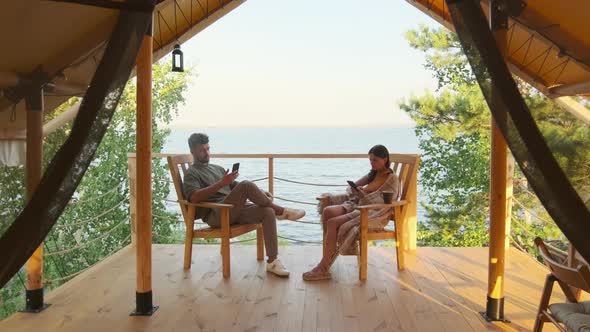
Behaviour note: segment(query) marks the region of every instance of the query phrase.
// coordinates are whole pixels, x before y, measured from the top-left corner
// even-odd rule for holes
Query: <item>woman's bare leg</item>
[[[327,221],[332,218],[346,214],[346,210],[340,205],[333,205],[327,207],[323,209],[322,214],[322,222],[323,234],[324,238],[325,238],[327,227]]]
[[[334,217],[326,221],[327,226],[326,233],[324,238],[323,249],[323,256],[321,261],[318,265],[327,271],[330,267],[333,262],[334,255],[336,254],[337,242],[337,236],[339,227],[343,224],[349,220],[349,216],[345,215],[339,215],[341,216]]]

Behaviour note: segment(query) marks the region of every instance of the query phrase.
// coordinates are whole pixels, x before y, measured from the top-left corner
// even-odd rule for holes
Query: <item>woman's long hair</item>
[[[380,158],[386,159],[386,162],[385,167],[389,169],[391,164],[389,156],[389,152],[387,148],[385,146],[381,145],[375,145],[369,150],[368,154],[372,154]],[[372,170],[369,172],[368,177],[368,183],[372,182],[375,178],[377,174],[377,170]]]

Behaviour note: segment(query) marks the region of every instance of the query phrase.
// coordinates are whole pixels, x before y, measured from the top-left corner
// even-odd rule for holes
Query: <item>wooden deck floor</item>
[[[543,267],[516,250],[511,251],[507,268],[506,301],[505,313],[512,323],[495,325],[482,320],[478,312],[484,310],[487,285],[487,248],[418,248],[417,253],[407,255],[407,270],[398,274],[392,248],[370,248],[368,280],[364,285],[358,282],[356,257],[340,257],[333,269],[333,280],[311,283],[302,281],[301,273],[318,261],[322,249],[318,246],[288,246],[280,248],[282,260],[292,271],[291,278],[283,279],[266,274],[263,264],[255,260],[255,246],[232,246],[232,277],[223,281],[218,246],[194,246],[192,271],[184,272],[182,268],[183,247],[179,245],[155,245],[153,252],[153,277],[154,303],[161,307],[152,317],[129,317],[129,313],[134,307],[135,293],[135,256],[133,248],[126,248],[47,295],[45,300],[53,305],[41,314],[15,314],[0,323],[0,331],[257,331],[484,331],[488,330],[531,331],[546,272]],[[545,331],[554,331],[550,325]]]

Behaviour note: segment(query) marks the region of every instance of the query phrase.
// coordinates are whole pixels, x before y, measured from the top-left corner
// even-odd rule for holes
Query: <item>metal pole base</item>
[[[43,303],[43,288],[35,290],[26,290],[26,305],[24,310],[20,310],[19,312],[30,313],[39,313],[51,305],[49,304]]]
[[[497,322],[497,321],[506,323],[510,323],[509,319],[504,318],[504,298],[497,299],[487,296],[486,311],[484,312],[480,312],[480,315],[488,322]]]
[[[130,316],[151,316],[160,306],[154,306],[152,300],[152,291],[148,291],[150,292],[140,293],[136,292],[136,309],[130,313]]]

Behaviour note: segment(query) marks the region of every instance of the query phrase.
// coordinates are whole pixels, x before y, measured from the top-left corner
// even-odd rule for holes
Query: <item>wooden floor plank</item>
[[[359,282],[357,261],[354,256],[340,257],[332,268],[333,280],[305,283],[300,275],[315,265],[321,257],[321,246],[286,246],[280,248],[281,259],[291,271],[291,278],[279,278],[265,272],[265,263],[256,261],[256,246],[231,246],[232,275],[229,279],[222,279],[219,246],[194,245],[192,267],[188,272],[182,269],[183,245],[153,245],[153,280],[154,302],[161,307],[152,317],[130,317],[129,313],[135,306],[135,253],[133,248],[126,248],[48,294],[45,299],[53,306],[38,315],[18,313],[0,322],[0,331],[241,331],[501,331],[526,331],[531,330],[546,270],[522,253],[511,251],[506,267],[506,317],[512,320],[511,324],[489,324],[481,319],[478,312],[484,310],[487,287],[487,248],[420,248],[406,255],[406,270],[397,272],[392,248],[370,247],[367,282]],[[556,301],[564,298],[557,289],[553,294]],[[544,331],[556,331],[549,324]]]
[[[416,263],[412,271],[414,278],[422,291],[430,300],[433,309],[433,313],[437,316],[442,328],[446,331],[455,331],[476,332],[481,331],[483,327],[481,323],[474,329],[466,320],[462,312],[458,310],[456,301],[447,291],[450,287],[447,281],[431,263],[431,260],[425,259],[417,255]]]

